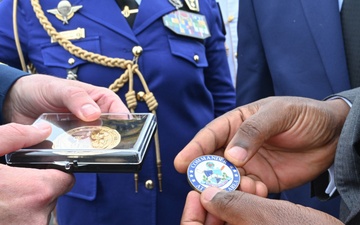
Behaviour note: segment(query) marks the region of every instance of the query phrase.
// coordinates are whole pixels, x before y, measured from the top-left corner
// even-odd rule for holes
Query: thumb
[[[2,134],[0,137],[1,148],[0,151],[0,155],[4,155],[20,149],[22,148],[31,146],[39,143],[44,140],[50,135],[51,131],[51,126],[46,123],[39,123],[35,125],[23,125],[14,123],[10,123],[5,125],[0,126],[0,133]]]
[[[202,192],[201,197],[201,203],[208,213],[209,213],[223,221],[227,224],[231,224],[233,225],[238,224],[242,224],[246,225],[248,223],[243,223],[242,218],[242,214],[245,214],[244,209],[244,204],[248,204],[242,198],[244,192],[237,191],[231,192],[227,192],[217,188],[210,187]]]
[[[242,114],[242,118],[246,118],[241,124],[226,148],[224,155],[226,159],[227,159],[234,164],[239,167],[243,166],[245,163],[255,155],[261,146],[269,139],[287,130],[291,124],[292,120],[288,120],[284,119],[290,114],[287,110],[277,111],[278,108],[283,108],[285,107],[283,102],[274,100],[271,98],[266,98],[258,101],[252,104],[241,107],[238,109]],[[296,118],[294,115],[294,121]]]
[[[289,225],[287,224],[298,225],[308,224],[319,225],[325,224],[332,225],[338,225],[343,224],[337,219],[323,212],[286,201],[269,199],[239,191],[228,192],[215,188],[208,188],[201,194],[201,202],[203,206],[209,213],[230,225],[250,225],[255,224],[278,225]]]

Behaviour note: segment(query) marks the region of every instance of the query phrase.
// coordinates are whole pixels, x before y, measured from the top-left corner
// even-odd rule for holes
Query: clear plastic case
[[[117,114],[110,113],[102,114],[98,120],[90,122],[85,122],[80,120],[72,114],[66,113],[44,113],[33,123],[49,123],[52,127],[52,133],[46,140],[34,146],[16,151],[5,156],[7,164],[11,166],[38,168],[53,168],[68,172],[122,172],[127,173],[140,171],[149,143],[155,131],[157,125],[155,116],[151,113]]]

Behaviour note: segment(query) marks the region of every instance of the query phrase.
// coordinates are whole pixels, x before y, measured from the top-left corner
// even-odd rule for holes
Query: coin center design
[[[103,126],[82,126],[70,130],[58,136],[53,142],[53,149],[113,149],[119,144],[121,140],[121,136],[118,131],[109,127]]]

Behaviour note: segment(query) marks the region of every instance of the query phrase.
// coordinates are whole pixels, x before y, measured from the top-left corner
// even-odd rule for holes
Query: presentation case
[[[116,114],[112,113],[102,114],[98,120],[90,122],[85,122],[80,120],[72,114],[68,113],[44,113],[33,123],[49,123],[52,128],[52,133],[46,140],[32,147],[21,149],[5,156],[7,164],[11,166],[35,168],[52,168],[61,170],[67,172],[120,172],[127,173],[140,171],[149,144],[156,129],[157,124],[155,116],[150,113]]]

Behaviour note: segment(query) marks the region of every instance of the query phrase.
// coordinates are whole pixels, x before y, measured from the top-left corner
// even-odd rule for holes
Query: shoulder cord
[[[109,86],[112,91],[116,92],[128,82],[129,84],[129,89],[125,96],[126,98],[127,106],[133,114],[137,105],[137,101],[135,92],[133,89],[133,77],[134,73],[138,75],[144,89],[145,93],[143,97],[150,111],[156,115],[156,111],[158,104],[153,94],[149,89],[147,84],[143,76],[138,67],[137,61],[140,55],[139,53],[135,52],[133,61],[119,58],[113,58],[90,52],[72,44],[70,41],[62,37],[55,29],[44,14],[38,0],[30,0],[34,11],[40,23],[51,38],[55,40],[68,52],[86,61],[110,67],[118,67],[124,69],[124,73]],[[158,173],[159,191],[162,192],[162,181],[161,162],[158,130],[156,130],[154,137],[156,153],[156,161]],[[138,174],[134,173],[135,185],[135,191],[138,192]]]
[[[17,19],[17,0],[14,0],[13,3],[13,30],[15,43],[17,50],[21,65],[22,69],[24,72],[28,72],[27,69],[25,62],[25,61],[21,47],[18,34]]]

